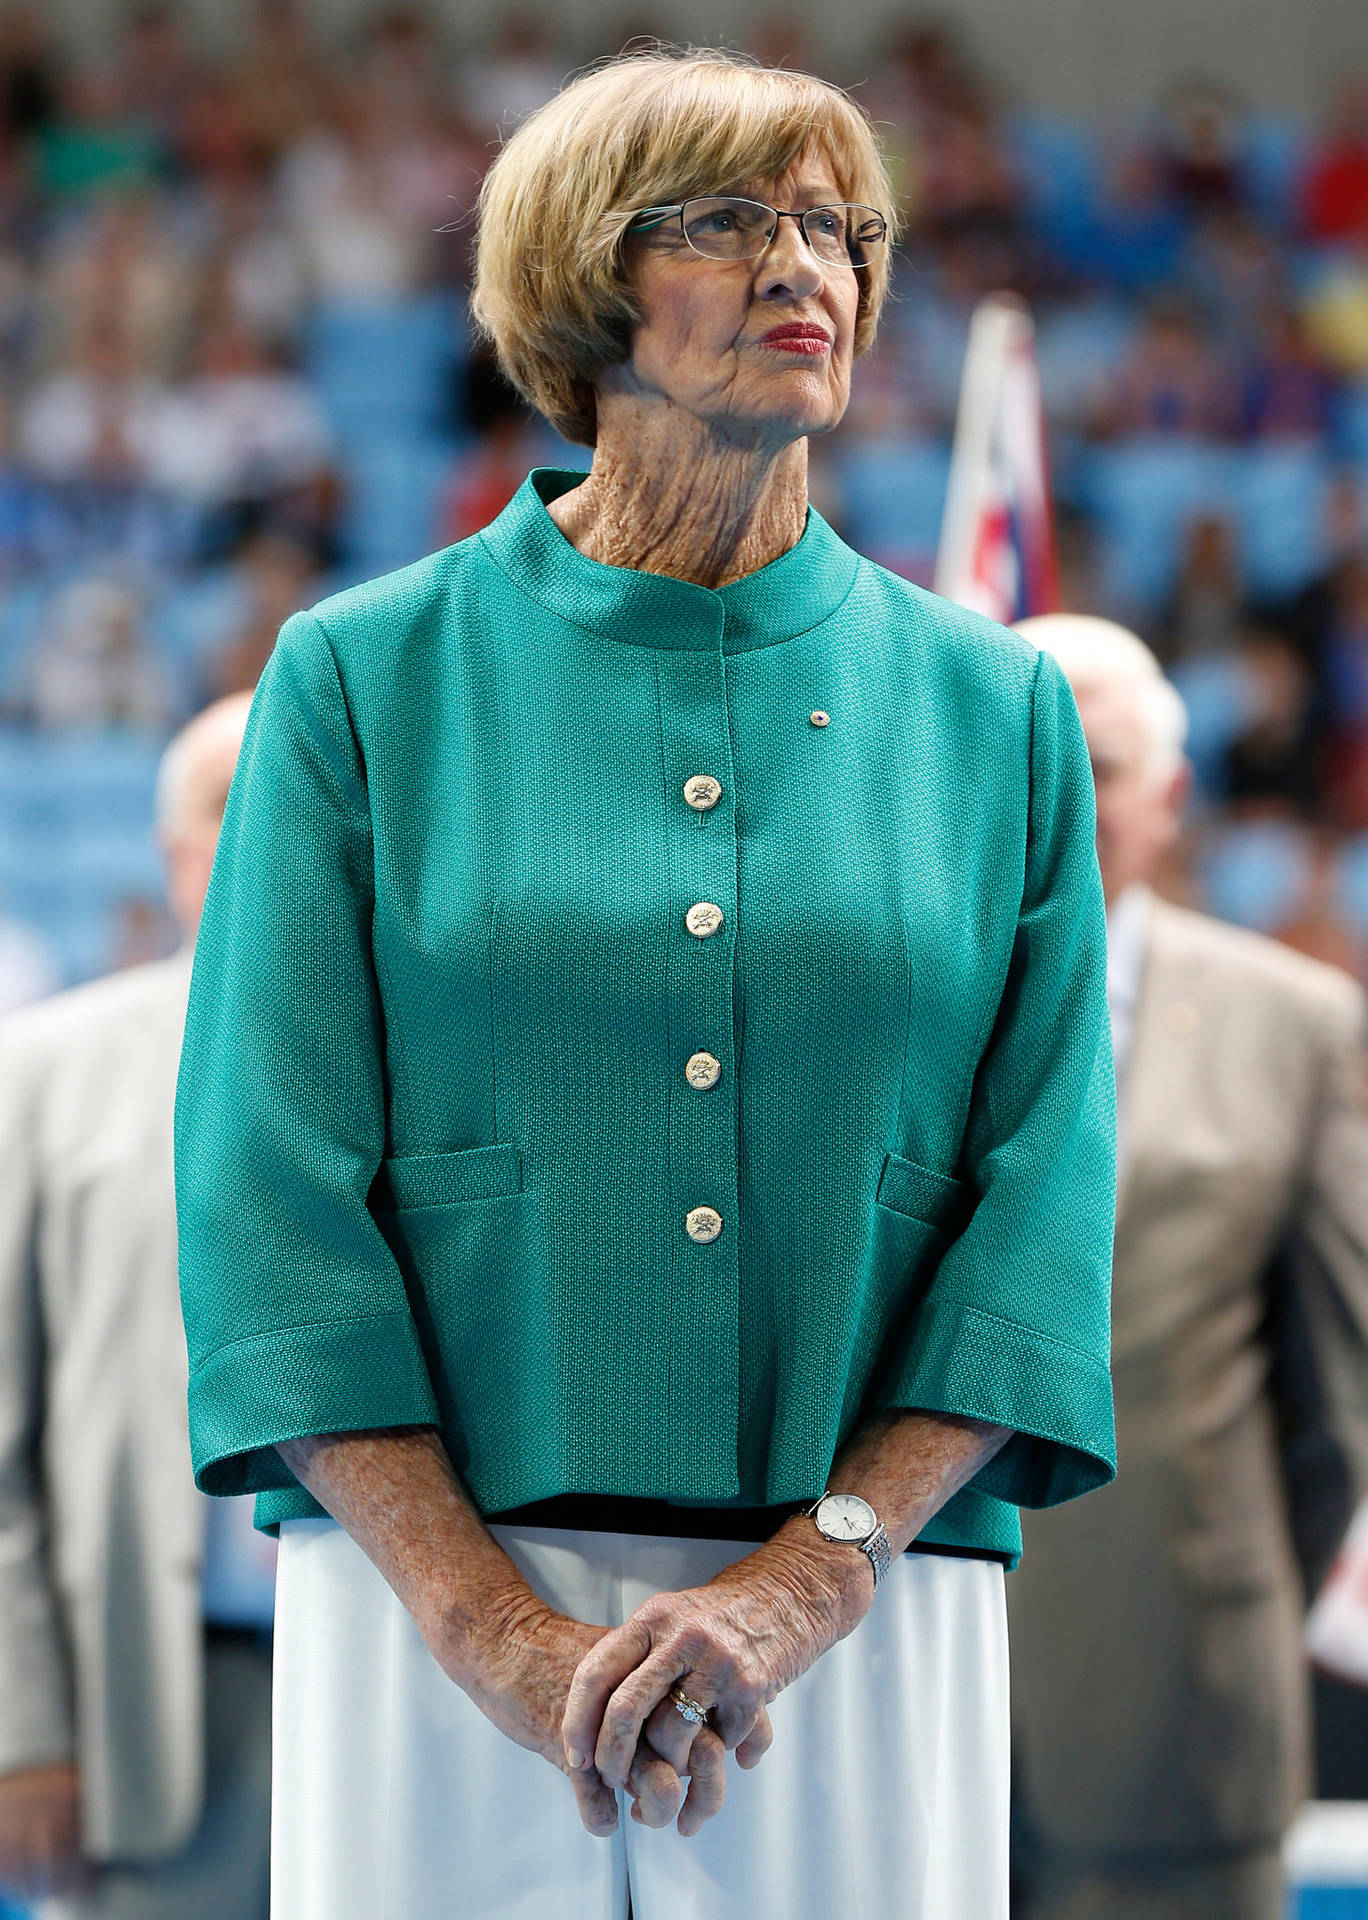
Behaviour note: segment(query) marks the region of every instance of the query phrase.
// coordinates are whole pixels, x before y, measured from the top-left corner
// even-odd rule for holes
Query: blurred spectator
[[[1296,309],[1286,306],[1275,309],[1268,317],[1262,341],[1244,383],[1241,423],[1246,434],[1255,439],[1324,439],[1332,428],[1336,393],[1336,381],[1309,334],[1303,317]]]
[[[1228,86],[1212,78],[1184,79],[1167,90],[1158,104],[1148,160],[1159,197],[1184,212],[1200,215],[1227,211],[1242,204],[1244,199],[1243,165],[1246,136],[1246,110]]]
[[[1172,595],[1158,623],[1156,650],[1164,663],[1233,651],[1243,629],[1245,597],[1231,524],[1223,514],[1197,513],[1186,528],[1180,569]]]
[[[162,397],[161,385],[137,368],[124,327],[104,320],[92,324],[74,348],[69,365],[38,381],[20,406],[17,421],[17,447],[27,467],[40,478],[57,484],[92,479],[118,485],[141,484],[148,476],[153,435]]]
[[[395,127],[385,98],[364,80],[354,79],[337,90],[331,123],[297,140],[282,160],[277,181],[281,208],[315,295],[324,300],[399,301],[426,282],[434,251],[434,196],[422,149],[430,130],[420,129],[417,144],[406,127]]]
[[[161,398],[148,423],[146,460],[149,474],[161,487],[197,508],[212,523],[203,540],[209,550],[220,551],[255,513],[299,500],[317,502],[309,513],[327,513],[333,490],[334,443],[319,398],[302,376],[288,370],[244,321],[223,310],[205,319],[189,379]]]
[[[316,551],[287,532],[267,530],[252,536],[243,546],[233,569],[244,603],[238,626],[216,651],[208,667],[206,691],[215,696],[253,690],[282,625],[291,614],[322,597]]]
[[[1110,433],[1213,436],[1227,433],[1234,424],[1234,394],[1232,382],[1221,358],[1205,338],[1190,306],[1175,294],[1154,299],[1130,352],[1099,405],[1097,430]]]
[[[1368,551],[1361,549],[1342,561],[1336,573],[1323,638],[1323,665],[1329,713],[1326,780],[1329,811],[1340,824],[1352,830],[1368,828]]]
[[[336,63],[312,31],[303,0],[253,0],[247,11],[246,42],[236,73],[236,96],[247,116],[256,148],[263,161],[275,162],[287,148],[324,125],[330,108]]]
[[[565,77],[565,65],[556,57],[549,23],[553,16],[516,7],[496,16],[488,53],[463,58],[457,66],[457,98],[462,116],[483,140],[493,140],[550,98]]]
[[[871,74],[865,102],[888,136],[895,184],[908,203],[912,222],[937,227],[962,201],[966,185],[970,203],[981,207],[986,201],[1001,212],[1011,197],[1010,176],[1003,156],[984,147],[989,112],[974,65],[956,28],[944,19],[923,17],[895,23],[886,32]],[[943,176],[936,176],[940,139],[945,134],[957,148]],[[972,131],[959,143],[951,130],[963,124]]]
[[[1305,229],[1312,239],[1323,241],[1368,240],[1368,79],[1360,75],[1342,85],[1332,124],[1324,144],[1311,158],[1305,180],[1303,201]]]
[[[507,505],[527,474],[530,433],[527,422],[511,409],[489,421],[473,448],[462,453],[447,494],[440,508],[440,537],[445,544],[463,539],[485,526]]]
[[[1301,304],[1309,334],[1329,364],[1350,378],[1368,377],[1368,241],[1344,249],[1313,279]]]
[[[172,957],[57,996],[0,1026],[0,1812],[0,1887],[45,1901],[43,1919],[266,1920],[268,1900],[271,1543],[251,1532],[250,1500],[210,1503],[194,1488],[186,1423],[186,1358],[178,1304],[172,1158],[173,1097],[195,932],[249,701],[242,697],[197,716],[162,759],[158,826],[182,944]]]
[[[1343,842],[1332,830],[1319,832],[1313,840],[1306,886],[1295,910],[1277,923],[1274,930],[1280,943],[1360,978],[1364,970],[1364,942],[1346,919],[1339,900],[1337,873]]]
[[[34,350],[29,371],[40,375],[80,355],[93,335],[120,339],[132,373],[166,376],[185,347],[195,289],[192,266],[183,241],[168,224],[166,203],[148,189],[107,196],[57,228],[50,246],[39,257],[33,289]]]
[[[1262,343],[1269,317],[1287,298],[1287,262],[1277,237],[1245,210],[1238,208],[1216,212],[1200,224],[1189,237],[1181,269],[1181,282],[1194,298],[1214,336],[1232,347],[1241,362],[1254,354]]]
[[[1269,630],[1251,629],[1243,635],[1238,652],[1246,691],[1246,717],[1225,751],[1224,782],[1226,802],[1238,812],[1273,810],[1308,820],[1318,812],[1319,788],[1315,751],[1312,679],[1305,660],[1283,636]]]
[[[172,700],[166,680],[148,649],[141,625],[141,609],[135,594],[115,580],[97,577],[73,583],[57,592],[30,659],[29,671],[29,710],[34,723],[43,728],[117,728],[161,732],[172,718]]]
[[[288,353],[298,341],[307,310],[307,285],[303,265],[289,235],[277,219],[260,181],[251,170],[235,171],[235,156],[206,172],[199,212],[205,236],[205,255],[200,289],[201,313],[231,316],[276,352]]]
[[[460,410],[466,425],[477,436],[474,445],[461,451],[439,511],[439,538],[449,543],[466,537],[489,523],[510,500],[534,462],[530,457],[534,425],[529,411],[501,373],[491,351],[482,345],[474,352],[466,366]]]
[[[72,67],[61,74],[57,113],[38,133],[34,151],[38,180],[44,192],[69,200],[114,189],[149,185],[155,177],[160,156],[155,135],[134,116],[118,74],[108,66]]]
[[[160,170],[178,173],[185,160],[186,114],[199,82],[200,63],[189,46],[182,12],[167,0],[142,0],[126,21],[118,66],[120,91],[130,104],[134,118],[153,138]]]
[[[43,998],[56,990],[60,983],[59,969],[49,946],[35,930],[0,910],[0,1016]]]
[[[59,66],[48,25],[39,7],[19,2],[0,11],[0,130],[23,141],[44,131],[55,117],[59,87]]]
[[[1014,1728],[1020,1763],[1018,1859],[1024,1920],[1286,1920],[1281,1837],[1310,1790],[1309,1685],[1300,1641],[1304,1604],[1326,1572],[1368,1473],[1368,1105],[1363,992],[1349,977],[1254,934],[1172,906],[1152,891],[1161,851],[1176,838],[1186,791],[1181,705],[1141,641],[1109,623],[1062,615],[1022,622],[1022,630],[1058,656],[1074,687],[1096,774],[1099,860],[1108,907],[1108,982],[1119,1093],[1119,1188],[1113,1295],[1113,1368],[1119,1471],[1080,1527],[1067,1509],[1023,1514],[1025,1555],[1007,1593],[1013,1638]]]

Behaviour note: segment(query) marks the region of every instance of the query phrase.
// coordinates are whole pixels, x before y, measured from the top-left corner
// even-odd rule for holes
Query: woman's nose
[[[755,282],[757,295],[764,297],[786,290],[796,297],[806,297],[818,291],[823,283],[823,269],[809,245],[797,220],[781,218],[771,243],[760,259]]]

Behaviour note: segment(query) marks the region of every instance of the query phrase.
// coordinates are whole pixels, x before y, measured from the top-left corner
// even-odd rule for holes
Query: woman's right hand
[[[618,1828],[616,1795],[593,1766],[572,1771],[567,1763],[561,1728],[571,1682],[582,1657],[608,1630],[576,1621],[556,1612],[525,1588],[482,1610],[480,1627],[457,1634],[442,1625],[424,1628],[425,1638],[438,1661],[501,1733],[525,1749],[536,1752],[569,1777],[582,1822],[588,1832],[604,1837]],[[632,1816],[649,1827],[665,1827],[688,1805],[687,1830],[694,1831],[723,1804],[725,1751],[719,1738],[695,1739],[689,1755],[687,1797],[678,1771],[642,1738],[624,1787],[634,1800]]]

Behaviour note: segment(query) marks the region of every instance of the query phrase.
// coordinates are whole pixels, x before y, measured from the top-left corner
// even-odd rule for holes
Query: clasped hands
[[[773,1741],[767,1705],[862,1619],[873,1595],[873,1573],[864,1554],[807,1538],[788,1523],[772,1540],[701,1587],[654,1595],[616,1629],[589,1626],[557,1613],[524,1588],[501,1612],[475,1671],[462,1675],[462,1684],[489,1718],[519,1744],[534,1749],[568,1775],[585,1829],[606,1836],[618,1825],[616,1788],[632,1796],[632,1817],[648,1827],[663,1827],[675,1819],[681,1836],[695,1835],[724,1802],[726,1753],[747,1769],[757,1765]],[[674,1707],[669,1690],[681,1681],[689,1695],[711,1710],[708,1725],[693,1725]]]

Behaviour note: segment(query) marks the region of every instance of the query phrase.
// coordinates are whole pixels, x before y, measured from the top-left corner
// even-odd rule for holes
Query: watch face
[[[829,1539],[854,1543],[864,1542],[877,1526],[877,1517],[868,1503],[858,1496],[850,1494],[829,1494],[822,1500],[814,1516],[820,1531]]]

